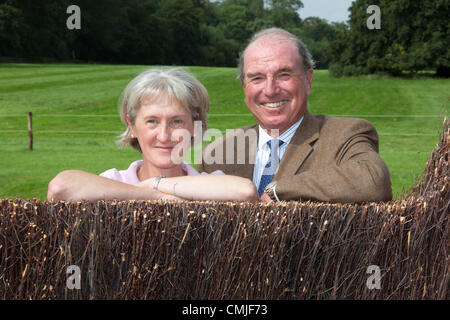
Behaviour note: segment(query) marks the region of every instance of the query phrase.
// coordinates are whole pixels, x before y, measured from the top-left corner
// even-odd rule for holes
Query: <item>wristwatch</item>
[[[272,181],[265,187],[264,192],[268,195],[271,200],[279,202],[279,200],[276,194],[276,190],[275,190],[277,185],[277,181]]]

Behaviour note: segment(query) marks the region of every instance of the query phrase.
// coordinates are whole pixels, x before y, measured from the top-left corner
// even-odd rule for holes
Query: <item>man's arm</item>
[[[376,201],[388,201],[392,199],[392,192],[389,172],[387,166],[378,154],[378,140],[375,128],[366,120],[352,121],[352,125],[335,134],[343,137],[341,141],[330,138],[327,143],[320,146],[313,146],[315,154],[314,161],[310,170],[301,171],[291,177],[277,181],[276,194],[280,200],[313,200],[331,202],[353,202]],[[323,161],[330,158],[331,156],[332,161]]]

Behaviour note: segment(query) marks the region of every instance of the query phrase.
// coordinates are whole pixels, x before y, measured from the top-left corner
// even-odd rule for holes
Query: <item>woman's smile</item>
[[[164,152],[169,153],[173,150],[174,147],[172,146],[155,146],[154,148],[160,151],[160,152]]]

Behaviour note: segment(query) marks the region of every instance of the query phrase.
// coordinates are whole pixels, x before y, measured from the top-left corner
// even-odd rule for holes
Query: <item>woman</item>
[[[130,145],[142,153],[142,160],[134,161],[127,170],[109,169],[98,176],[87,172],[76,170],[68,170],[60,173],[49,183],[47,200],[131,200],[163,199],[194,200],[227,200],[250,201],[258,199],[255,185],[249,179],[227,175],[220,171],[211,174],[199,173],[187,163],[181,161],[187,142],[192,141],[194,133],[194,121],[201,121],[203,130],[207,125],[207,113],[209,109],[209,99],[206,89],[196,78],[181,68],[167,70],[151,69],[144,71],[131,81],[122,93],[119,104],[121,119],[127,128],[118,141],[119,146]]]

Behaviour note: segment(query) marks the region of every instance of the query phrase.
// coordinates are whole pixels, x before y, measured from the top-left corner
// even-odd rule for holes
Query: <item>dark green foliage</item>
[[[328,69],[330,73],[331,76],[336,77],[340,77],[355,76],[369,73],[367,69],[367,68],[361,66],[349,65],[331,64]]]
[[[255,32],[268,27],[282,27],[303,37],[317,57],[319,67],[326,68],[330,59],[327,55],[329,42],[335,38],[335,27],[320,19],[301,21],[298,11],[304,6],[300,0],[225,0],[221,1],[199,0],[58,0],[35,1],[27,0],[0,0],[0,57],[7,61],[11,58],[35,61],[80,61],[135,64],[176,65],[236,66],[237,58],[249,39]],[[73,4],[79,6],[81,13],[81,30],[67,30],[66,21],[70,15],[66,11],[67,7]]]
[[[338,33],[346,29],[346,24],[342,23],[329,23],[325,20],[317,17],[309,17],[302,21],[300,27],[291,31],[295,34],[306,44],[314,59],[316,64],[316,69],[327,69],[331,60],[330,44],[336,39]]]
[[[65,58],[68,52],[67,43],[64,39],[67,37],[66,18],[66,8],[70,5],[69,1],[48,1],[40,2],[29,0],[2,0],[0,4],[0,56],[25,56],[30,59],[35,60],[41,57],[57,59]],[[55,26],[63,26],[56,29]]]
[[[312,53],[318,69],[330,68],[333,75],[342,76],[381,72],[398,75],[432,69],[438,76],[448,77],[450,73],[450,39],[448,30],[449,0],[425,0],[420,2],[411,0],[358,0],[351,3],[349,24],[331,23],[316,17],[310,17],[302,21],[299,16],[303,6],[301,0],[225,0],[221,1],[203,0],[49,0],[43,1],[21,0],[0,0],[0,59],[7,60],[11,58],[32,61],[80,61],[135,64],[176,65],[236,66],[236,60],[252,34],[266,27],[281,27],[299,36],[306,44]],[[65,9],[73,4],[81,8],[81,30],[68,30],[65,23],[69,16]],[[371,14],[366,12],[368,5],[379,5],[381,12],[381,29],[368,30],[366,23]]]
[[[349,29],[339,33],[336,40],[331,47],[331,54],[333,61],[335,75],[341,74],[346,75],[345,69],[350,66],[360,74],[367,73],[386,72],[393,75],[401,75],[407,72],[415,72],[423,70],[434,70],[438,76],[449,77],[450,67],[450,41],[448,29],[449,5],[448,0],[426,0],[422,1],[404,0],[358,0],[353,2],[350,11]],[[369,5],[379,5],[381,12],[381,29],[368,30],[366,23],[371,14],[365,12]]]

